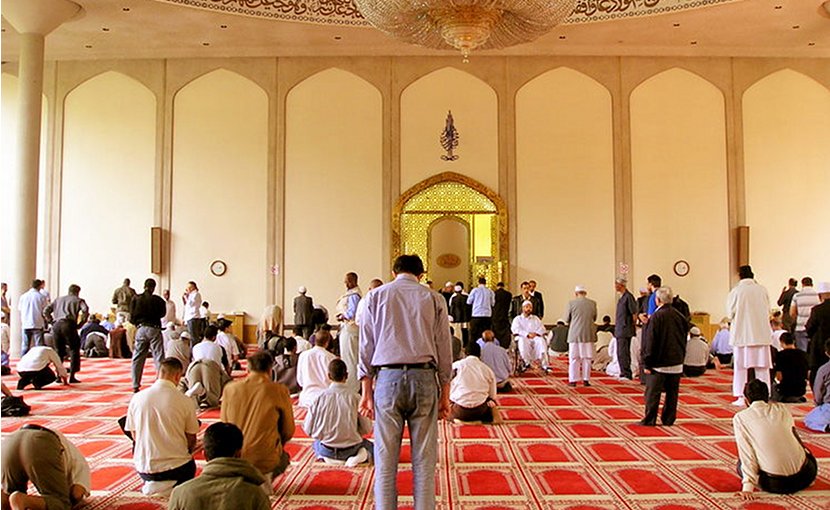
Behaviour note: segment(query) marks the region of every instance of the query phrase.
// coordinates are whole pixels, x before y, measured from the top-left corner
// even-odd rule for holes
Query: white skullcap
[[[307,290],[305,286],[301,286],[298,288],[298,292],[301,294],[304,294],[308,291]]]
[[[180,338],[185,339],[191,339],[191,336],[189,332],[185,331],[180,334]]]
[[[587,289],[583,286],[581,285],[577,285],[575,288],[575,293],[587,293]]]
[[[701,336],[701,330],[696,326],[695,326],[690,329],[690,335],[693,336]]]
[[[826,293],[830,293],[830,282],[822,281],[824,282],[819,282],[816,288],[817,293],[822,294]]]
[[[444,286],[446,287],[451,286],[453,286],[453,282],[449,281],[447,281]]]
[[[523,308],[526,304],[530,304],[532,307],[533,305],[532,301],[528,300],[525,300],[522,302],[522,306]]]
[[[221,320],[225,319],[225,315],[220,313],[220,314],[217,315],[217,320]]]

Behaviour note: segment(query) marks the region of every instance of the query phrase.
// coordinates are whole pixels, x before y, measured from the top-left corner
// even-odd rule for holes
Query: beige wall
[[[346,272],[357,272],[362,290],[372,278],[387,279],[387,275],[381,274],[383,254],[380,249],[383,223],[381,215],[382,199],[382,99],[378,90],[363,79],[340,69],[329,69],[304,80],[289,92],[286,103],[285,202],[285,294],[288,305],[285,322],[294,323],[290,304],[300,285],[306,286],[315,303],[326,306],[334,323],[336,299],[344,292],[343,280]]]
[[[752,260],[762,281],[776,294],[784,278],[810,272],[817,280],[830,278],[820,265],[830,250],[819,221],[828,214],[818,193],[827,186],[828,93],[830,70],[826,59],[546,57],[481,57],[462,69],[455,58],[398,57],[211,59],[90,61],[47,63],[45,94],[52,106],[45,117],[51,144],[47,160],[45,243],[40,253],[48,274],[71,274],[82,245],[60,228],[107,223],[111,217],[77,210],[72,200],[86,192],[77,184],[89,176],[77,149],[87,147],[104,163],[92,162],[96,171],[141,166],[148,211],[137,208],[126,222],[149,217],[128,236],[137,257],[147,247],[146,226],[161,225],[169,234],[161,280],[178,295],[186,279],[197,279],[217,311],[243,310],[256,317],[266,303],[289,301],[301,282],[329,309],[342,291],[342,273],[355,269],[364,283],[389,266],[391,213],[402,190],[446,168],[470,176],[496,191],[507,202],[510,226],[510,288],[523,278],[536,278],[549,303],[548,319],[555,320],[575,283],[585,284],[606,312],[614,300],[609,284],[619,263],[631,264],[635,289],[652,270],[662,274],[696,308],[718,315],[735,266],[733,228],[744,223],[752,226]],[[119,75],[119,85],[102,92],[103,103],[81,113],[65,99],[78,85],[106,71],[117,71],[143,84],[147,90]],[[794,204],[807,202],[810,213],[788,223],[793,243],[779,242],[777,221],[789,221],[769,205],[788,190],[777,183],[786,170]],[[438,141],[448,108],[452,108],[461,137],[458,162],[443,163]],[[14,82],[3,73],[3,142],[8,148]],[[134,116],[132,103],[112,112],[109,105],[119,93],[145,98],[150,90],[155,99]],[[81,276],[82,287],[111,290],[124,275],[120,267],[111,275]],[[681,227],[668,229],[647,198],[659,192]],[[125,147],[123,128],[137,123],[153,132]],[[670,276],[674,260],[689,259],[692,273],[683,280]],[[208,264],[214,259],[226,260],[229,273],[220,279],[209,275]],[[108,143],[91,146],[92,129],[101,124],[109,128],[100,137]],[[149,259],[133,260],[135,281],[146,273]],[[12,153],[3,150],[5,176]],[[112,246],[101,258],[117,260]],[[773,74],[788,67],[800,73]],[[10,242],[3,233],[0,251]]]
[[[750,230],[750,260],[758,281],[768,288],[773,306],[788,277],[812,276],[815,282],[830,280],[830,241],[827,222],[830,217],[830,200],[826,197],[830,186],[830,90],[809,77],[790,70],[784,70],[770,75],[750,87],[743,96],[745,161],[746,165],[746,217]]]
[[[498,104],[495,92],[487,83],[472,75],[454,68],[448,67],[433,72],[422,77],[407,87],[401,95],[401,192],[430,176],[447,171],[453,171],[473,178],[494,190],[498,190]],[[452,111],[455,126],[459,134],[459,146],[454,152],[460,159],[453,161],[442,161],[441,156],[446,154],[440,143],[440,137],[444,129],[448,111]]]
[[[172,167],[171,293],[174,298],[180,296],[188,280],[195,280],[214,313],[242,311],[255,318],[259,317],[265,304],[265,282],[270,270],[266,262],[266,211],[267,203],[266,180],[268,149],[268,98],[264,90],[251,81],[227,70],[219,69],[192,81],[176,94],[174,105]],[[219,278],[210,274],[210,265],[213,260],[223,260],[227,265],[227,273]]]
[[[18,119],[18,107],[19,81],[17,77],[7,73],[2,73],[0,99],[0,182],[8,184],[13,175],[13,167],[17,160],[16,130]],[[44,96],[42,110],[41,141],[39,183],[39,196],[45,197],[48,166],[47,156],[48,138],[48,114],[49,110],[48,99]],[[9,218],[12,204],[11,186],[0,186],[0,217]],[[42,247],[46,236],[46,199],[42,198],[39,202],[38,231],[38,245]],[[0,242],[0,275],[6,275],[10,269],[10,243]],[[46,252],[39,251],[36,267],[40,278],[45,278]],[[7,222],[0,221],[0,239],[9,239],[10,231]],[[6,277],[0,277],[4,282]]]
[[[612,313],[614,304],[614,211],[611,95],[607,89],[589,77],[570,68],[559,68],[539,76],[520,89],[516,97],[517,151],[517,185],[518,245],[515,250],[518,267],[518,281],[514,283],[514,290],[522,280],[535,279],[545,298],[545,323],[555,322],[563,313],[576,285],[587,286],[590,297],[598,302],[599,313]]]
[[[644,286],[647,275],[655,273],[690,305],[692,311],[705,311],[717,316],[722,314],[725,297],[729,287],[726,142],[723,95],[715,86],[695,74],[675,68],[648,79],[631,93],[631,149],[632,157],[634,276],[632,288]],[[674,262],[682,259],[689,263],[690,273],[682,279],[673,273]]]
[[[60,289],[52,287],[52,295],[64,294],[71,283],[80,284],[82,294],[94,312],[109,311],[113,291],[125,277],[131,278],[134,287],[140,290],[144,279],[150,275],[150,228],[153,223],[154,198],[155,124],[156,99],[148,89],[133,79],[117,72],[107,72],[82,83],[66,97],[64,109],[64,125],[60,237]]]
[[[453,217],[447,217],[434,221],[429,232],[429,259],[428,264],[430,277],[434,280],[434,288],[439,289],[448,281],[454,282],[459,281],[465,282],[465,288],[469,288],[471,284],[470,280],[470,226],[465,222]],[[441,267],[437,262],[438,258],[446,254],[456,255],[460,260],[460,264],[456,267]]]

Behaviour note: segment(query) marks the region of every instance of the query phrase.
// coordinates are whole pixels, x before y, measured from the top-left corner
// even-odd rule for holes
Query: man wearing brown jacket
[[[282,446],[293,437],[295,426],[291,401],[288,390],[284,385],[272,382],[270,376],[274,358],[266,351],[261,351],[249,357],[247,362],[249,374],[245,379],[228,384],[223,390],[221,409],[221,421],[235,424],[242,430],[244,438],[242,450],[242,458],[248,461],[265,475],[267,485],[265,489],[270,489],[273,477],[283,473],[289,465],[289,457]]]

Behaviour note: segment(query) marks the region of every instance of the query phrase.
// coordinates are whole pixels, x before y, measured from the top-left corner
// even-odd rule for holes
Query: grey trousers
[[[161,329],[147,326],[141,326],[136,333],[132,359],[132,386],[134,390],[140,388],[146,358],[151,352],[157,372],[161,362],[164,358],[164,350],[163,339]]]

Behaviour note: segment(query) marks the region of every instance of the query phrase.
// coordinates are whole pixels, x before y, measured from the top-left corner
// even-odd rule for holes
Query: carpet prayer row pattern
[[[642,416],[643,386],[594,373],[592,387],[568,387],[565,360],[557,360],[550,376],[529,372],[515,380],[513,393],[498,396],[505,423],[497,426],[440,423],[439,465],[436,474],[437,508],[442,510],[629,509],[658,510],[725,509],[769,510],[830,509],[830,435],[812,433],[800,424],[811,404],[791,405],[801,436],[819,460],[819,477],[812,487],[794,496],[761,495],[755,501],[743,502],[733,494],[741,488],[735,469],[737,455],[730,422],[733,414],[730,371],[710,372],[700,379],[682,379],[679,415],[674,427],[643,427],[635,424]],[[2,436],[6,436],[26,423],[37,423],[63,432],[86,454],[92,469],[92,494],[84,508],[90,510],[151,510],[167,508],[165,499],[142,496],[141,483],[133,468],[129,440],[120,433],[116,420],[125,413],[130,396],[129,360],[85,359],[80,377],[83,382],[68,389],[54,385],[40,391],[26,390],[22,395],[33,408],[31,417],[2,419]],[[353,510],[373,508],[373,472],[372,467],[342,468],[315,461],[309,440],[299,425],[305,413],[296,407],[297,435],[286,447],[292,458],[291,468],[275,480],[271,508],[291,510]],[[406,437],[399,472],[400,502],[402,509],[412,505],[412,481],[409,450]],[[203,429],[220,418],[218,408],[200,413]],[[154,379],[153,364],[148,362],[144,377],[144,388]],[[16,387],[16,375],[2,378],[10,388]],[[205,461],[201,450],[196,454],[200,469]]]

